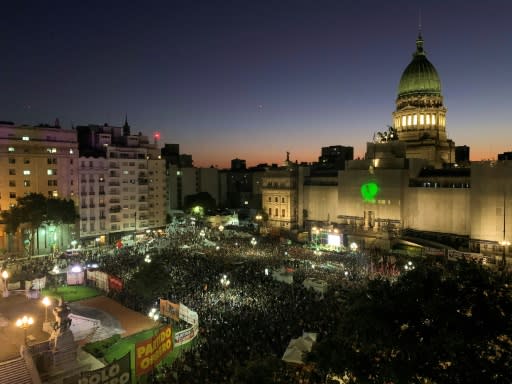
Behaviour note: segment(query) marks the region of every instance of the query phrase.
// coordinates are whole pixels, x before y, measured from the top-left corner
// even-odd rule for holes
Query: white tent
[[[297,338],[293,339],[289,342],[288,346],[283,355],[282,360],[289,363],[300,364],[304,364],[304,356],[312,350],[312,346],[314,342],[316,342],[317,337],[317,333],[308,333],[304,332],[302,337]]]

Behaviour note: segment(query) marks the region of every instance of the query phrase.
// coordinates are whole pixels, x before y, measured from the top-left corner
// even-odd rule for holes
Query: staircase
[[[0,384],[34,384],[28,367],[22,356],[13,360],[2,362],[0,364]]]

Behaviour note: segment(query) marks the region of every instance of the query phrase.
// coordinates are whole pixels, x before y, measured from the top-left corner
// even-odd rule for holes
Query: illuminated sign
[[[150,338],[137,343],[135,349],[136,353],[135,357],[136,375],[140,376],[149,372],[165,358],[173,349],[173,340],[171,326],[166,326],[159,329],[158,333],[154,336]]]
[[[364,184],[361,186],[361,195],[363,199],[364,203],[365,202],[375,203],[377,195],[378,195],[380,189],[377,183],[373,182],[369,182]]]

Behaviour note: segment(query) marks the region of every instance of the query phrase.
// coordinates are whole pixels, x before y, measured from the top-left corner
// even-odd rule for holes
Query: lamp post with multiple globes
[[[23,329],[24,333],[24,343],[26,346],[27,342],[27,329],[34,323],[34,319],[32,317],[24,315],[23,317],[16,320],[16,326],[19,328]]]

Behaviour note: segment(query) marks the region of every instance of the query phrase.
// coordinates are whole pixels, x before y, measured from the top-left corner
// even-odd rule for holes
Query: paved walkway
[[[42,330],[45,319],[45,308],[40,299],[29,299],[22,293],[12,294],[6,298],[0,297],[0,361],[4,361],[19,357],[19,351],[24,339],[24,331],[16,326],[16,319],[25,315],[33,317],[35,323],[25,331],[30,343],[37,343],[47,340],[50,335]],[[104,296],[100,296],[70,304],[72,314],[100,321],[101,325],[94,336],[98,338],[105,338],[119,332],[123,338],[154,326],[153,322],[149,317],[127,308],[115,301]],[[79,321],[72,325],[72,329],[76,327],[90,327],[91,322],[84,320],[81,326]],[[55,300],[48,309],[48,320],[55,320],[51,309],[58,304]]]

